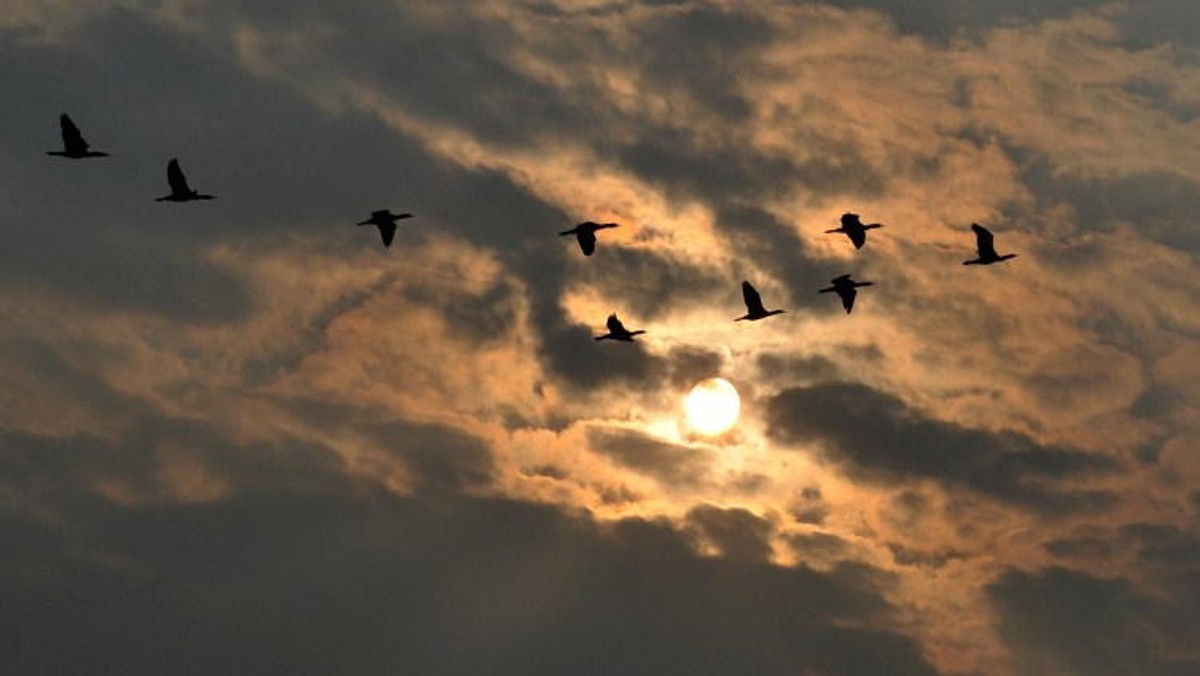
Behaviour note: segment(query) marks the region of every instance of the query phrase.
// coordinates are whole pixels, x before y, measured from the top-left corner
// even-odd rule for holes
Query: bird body
[[[742,287],[743,299],[747,309],[747,314],[735,319],[735,321],[747,320],[752,321],[760,320],[773,315],[784,313],[784,311],[779,309],[771,310],[766,310],[756,289],[747,281],[742,281]]]
[[[94,151],[90,150],[89,145],[83,137],[80,131],[67,114],[63,113],[60,117],[60,126],[64,149],[60,151],[45,151],[48,155],[65,157],[71,159],[77,159],[109,156],[107,152]]]
[[[180,202],[215,199],[214,195],[201,194],[190,187],[182,170],[176,158],[172,158],[169,162],[167,170],[168,182],[171,189],[171,194],[156,198],[156,201],[169,201]]]
[[[975,234],[977,245],[977,258],[970,260],[964,261],[962,265],[989,265],[1016,257],[1017,254],[998,255],[994,247],[994,235],[984,227],[976,223],[972,223],[971,227]]]
[[[870,286],[874,283],[868,281],[862,282],[853,280],[850,274],[846,274],[837,277],[831,280],[832,286],[826,288],[820,289],[820,293],[834,292],[840,297],[844,309],[848,315],[851,311],[857,294],[856,289],[858,287]]]
[[[827,233],[845,233],[857,249],[861,248],[866,243],[866,231],[870,229],[876,229],[884,226],[879,223],[863,224],[858,214],[850,213],[846,213],[841,216],[841,227],[835,229],[824,231]]]
[[[600,336],[596,336],[594,340],[614,340],[626,342],[634,342],[634,336],[645,333],[644,329],[631,331],[625,328],[615,313],[609,316],[606,322],[608,333]]]
[[[413,217],[412,213],[392,214],[389,210],[374,210],[369,218],[356,224],[360,226],[369,225],[374,225],[378,227],[384,246],[389,247],[393,240],[397,226],[396,221]]]
[[[572,229],[560,232],[560,236],[564,236],[575,235],[582,252],[586,256],[590,256],[594,253],[597,239],[595,234],[597,230],[620,227],[618,223],[599,223],[589,221],[579,224]]]

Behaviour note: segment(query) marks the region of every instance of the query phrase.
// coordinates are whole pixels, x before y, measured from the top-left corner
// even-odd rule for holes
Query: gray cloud
[[[889,613],[871,569],[842,566],[827,574],[729,559],[696,557],[685,536],[662,523],[627,520],[608,528],[546,508],[493,500],[457,500],[443,507],[381,495],[358,499],[260,494],[213,505],[123,509],[98,503],[73,517],[70,534],[45,525],[0,518],[0,531],[19,557],[6,556],[0,570],[6,592],[0,616],[0,645],[9,667],[22,673],[101,671],[126,673],[231,674],[417,673],[638,674],[680,670],[697,674],[726,674],[749,668],[755,673],[935,674],[910,638],[865,626]]]
[[[774,530],[773,524],[747,510],[739,508],[724,509],[713,505],[700,505],[690,510],[686,516],[687,523],[694,528],[703,540],[715,546],[723,557],[738,561],[766,563],[771,558],[770,537]]]
[[[1200,588],[1194,579],[1189,587],[1174,590],[1182,594],[1157,599],[1125,581],[1096,578],[1063,568],[1054,568],[1037,572],[1009,571],[986,588],[1001,615],[1000,634],[1015,654],[1019,672],[1031,674],[1074,673],[1103,675],[1136,673],[1158,675],[1191,674],[1200,669],[1200,657],[1195,654],[1197,631],[1193,612]]]
[[[634,430],[592,427],[587,430],[588,445],[590,450],[610,458],[624,467],[650,476],[668,486],[695,486],[707,479],[714,458],[712,452],[706,449],[694,448],[673,444]]]
[[[1104,492],[1054,487],[1055,481],[1112,471],[1118,467],[1113,460],[1067,448],[1041,445],[1018,433],[991,433],[937,420],[912,409],[897,398],[862,385],[831,383],[782,391],[768,402],[769,435],[787,444],[820,443],[829,459],[843,466],[854,476],[891,482],[914,478],[930,478],[965,487],[1020,506],[1051,513],[1084,508],[1096,509],[1111,505],[1115,496]]]

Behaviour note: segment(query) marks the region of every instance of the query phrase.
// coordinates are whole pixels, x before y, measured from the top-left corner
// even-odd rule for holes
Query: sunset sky
[[[794,674],[1116,675],[1200,674],[1200,2],[1185,0],[704,0],[0,0],[0,646],[0,672],[16,674]],[[741,394],[741,419],[729,432],[706,437],[684,416],[683,398],[697,382],[717,375]],[[171,157],[213,201],[158,204]],[[54,158],[62,112],[107,159]],[[860,251],[831,230],[845,211],[884,224]],[[848,316],[822,286],[844,272],[871,281]],[[586,220],[615,222],[590,258],[559,232]],[[974,267],[971,222],[985,223],[1010,262]],[[389,249],[360,221],[383,208],[410,213]],[[751,280],[778,317],[742,323],[741,280]],[[594,340],[612,312],[643,334],[633,344]]]

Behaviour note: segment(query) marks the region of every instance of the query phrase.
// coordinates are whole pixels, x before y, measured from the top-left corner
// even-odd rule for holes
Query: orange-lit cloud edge
[[[1037,194],[1027,174],[1035,163],[1054,181],[1101,184],[1163,174],[1200,184],[1200,127],[1129,88],[1130,82],[1153,83],[1175,105],[1200,105],[1200,71],[1172,48],[1125,46],[1113,8],[987,31],[943,44],[902,34],[881,14],[775,2],[709,4],[715,12],[770,27],[751,44],[730,52],[716,76],[743,107],[734,126],[708,92],[641,62],[642,40],[683,8],[566,4],[555,14],[508,2],[412,6],[403,15],[435,36],[468,26],[502,35],[491,54],[513,73],[592,121],[586,129],[532,129],[504,138],[396,95],[402,87],[331,47],[344,27],[221,17],[197,2],[159,11],[163,25],[233,49],[246,70],[294,89],[330,115],[368,114],[452,165],[498,173],[574,220],[620,220],[590,260],[563,239],[562,316],[597,333],[609,311],[648,331],[639,341],[661,377],[577,388],[548,371],[531,317],[528,284],[499,251],[455,232],[462,223],[423,223],[426,232],[385,252],[343,241],[361,232],[230,238],[197,254],[247,287],[253,311],[233,324],[172,322],[146,313],[96,308],[69,295],[11,286],[1,296],[7,340],[37,341],[126,397],[172,418],[204,422],[247,447],[296,440],[335,450],[347,474],[404,494],[412,490],[411,466],[388,450],[388,437],[360,432],[394,420],[453,428],[485,442],[496,466],[488,481],[463,490],[588,510],[602,520],[630,517],[681,519],[699,505],[746,509],[767,522],[773,562],[827,569],[840,560],[860,561],[895,574],[893,627],[918,638],[929,659],[945,671],[1022,673],[1034,658],[1009,655],[988,586],[1004,575],[1060,567],[1161,592],[1161,581],[1137,554],[1132,526],[1150,524],[1195,536],[1200,348],[1200,279],[1193,252],[1172,247],[1134,219],[1093,228],[1065,196]],[[22,359],[9,358],[5,378],[21,392],[4,406],[5,429],[39,436],[121,439],[135,416],[46,385]],[[117,503],[222,501],[238,492],[237,478],[173,442],[163,442],[150,478],[99,472],[90,487]],[[729,223],[729,204],[752,208],[788,227],[807,260],[875,282],[847,317],[815,288],[794,288],[774,255],[752,260],[754,231]],[[927,443],[980,442],[1027,458],[947,468],[879,456],[912,452],[905,440],[855,436],[805,413],[824,400],[830,416],[866,400],[847,425],[884,415],[887,428]],[[614,150],[663,139],[686,145],[681,156],[721,157],[761,183],[730,186],[719,199],[695,188],[721,189],[720,176],[673,184]],[[696,380],[712,374],[731,379],[743,395],[742,423],[716,441],[686,436],[679,399]],[[1000,267],[969,269],[971,221],[986,222],[1019,258]],[[737,285],[745,277],[788,314],[753,324],[729,321],[741,311]],[[843,238],[823,234],[845,210],[888,224],[858,253]],[[472,315],[445,311],[457,302],[500,312],[487,335],[463,333]],[[659,467],[606,446],[663,444]],[[644,294],[674,280],[696,286],[660,307]],[[1178,637],[1164,636],[1161,652],[1175,659],[1198,657]],[[1071,543],[1115,542],[1099,556],[1073,557]],[[1171,392],[1171,405],[1148,412],[1138,405],[1149,392]],[[659,278],[628,261],[646,260],[680,271]],[[775,162],[812,179],[772,182]],[[694,374],[679,359],[693,353],[705,357]],[[805,548],[819,534],[837,547]],[[480,101],[503,116],[505,102]],[[1192,226],[1168,221],[1168,234]]]

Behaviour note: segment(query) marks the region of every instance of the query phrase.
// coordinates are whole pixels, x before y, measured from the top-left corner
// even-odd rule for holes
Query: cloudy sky
[[[1188,674],[1200,672],[1200,296],[1200,6],[1186,0],[829,0],[477,0],[0,0],[0,493],[0,652],[12,673],[31,674]],[[743,417],[732,431],[706,438],[685,418],[680,400],[696,382],[725,377],[741,392]],[[51,157],[64,111],[109,158],[80,161]],[[986,223],[1016,259],[990,268],[959,265],[974,253],[969,223]],[[172,156],[211,202],[157,204]],[[589,259],[557,232],[585,220],[620,222]],[[388,250],[358,221],[380,208],[414,212]],[[849,316],[820,287],[844,272],[874,281]],[[861,251],[830,230],[844,211],[885,224]],[[739,323],[743,278],[786,315]],[[611,311],[647,334],[634,344],[593,341]]]

